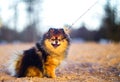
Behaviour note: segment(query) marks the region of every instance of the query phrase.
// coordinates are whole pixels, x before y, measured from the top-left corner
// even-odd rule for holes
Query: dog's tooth
[[[54,42],[53,40],[53,44],[56,44],[55,40]]]

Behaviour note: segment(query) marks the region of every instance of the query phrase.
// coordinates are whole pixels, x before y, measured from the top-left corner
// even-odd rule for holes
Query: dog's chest
[[[64,54],[49,54],[51,55],[47,56],[45,64],[51,64],[52,66],[52,64],[57,66],[58,65],[62,62],[65,57]]]

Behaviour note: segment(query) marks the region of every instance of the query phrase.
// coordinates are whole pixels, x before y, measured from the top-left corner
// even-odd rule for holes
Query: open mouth
[[[52,42],[51,45],[56,48],[56,47],[60,46],[60,43],[58,42]]]

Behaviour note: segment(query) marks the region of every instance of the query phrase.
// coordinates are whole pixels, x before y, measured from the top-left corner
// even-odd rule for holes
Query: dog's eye
[[[62,40],[66,39],[64,38],[60,39]]]
[[[61,41],[61,39],[58,39],[58,41]]]
[[[56,39],[51,39],[53,41]]]

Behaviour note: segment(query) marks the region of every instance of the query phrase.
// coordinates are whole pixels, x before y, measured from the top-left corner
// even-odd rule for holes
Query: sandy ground
[[[100,44],[92,42],[89,43],[72,43],[70,47],[67,59],[62,63],[56,71],[57,76],[58,77],[53,79],[51,78],[47,78],[29,77],[19,78],[13,77],[9,75],[7,69],[8,65],[7,64],[12,54],[17,51],[27,49],[35,45],[31,43],[27,44],[14,44],[0,45],[0,82],[120,82],[120,43],[118,44],[113,43],[105,44]]]

